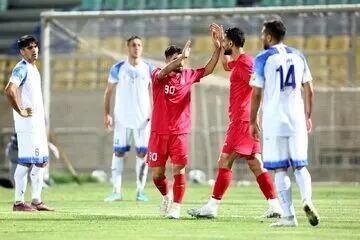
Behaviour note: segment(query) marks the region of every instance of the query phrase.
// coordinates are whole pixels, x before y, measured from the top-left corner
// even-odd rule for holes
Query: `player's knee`
[[[287,172],[287,168],[277,168],[276,170],[275,168],[275,173],[282,172]]]
[[[140,152],[138,152],[137,155],[137,157],[142,158],[144,158],[146,155],[146,153]]]
[[[116,157],[124,157],[125,156],[125,152],[121,152],[115,151],[114,153]]]
[[[248,159],[247,161],[249,169],[256,175],[254,176],[257,176],[266,171],[263,167],[261,162],[257,159],[250,159],[250,160]]]
[[[43,163],[35,164],[35,166],[40,168],[44,168],[48,165],[47,161],[46,163]]]
[[[231,168],[230,163],[230,159],[228,154],[220,154],[218,161],[218,167],[221,168]]]
[[[153,170],[152,174],[152,178],[155,179],[161,179],[165,177],[165,174],[161,172],[154,172]]]
[[[165,177],[165,168],[155,167],[153,168],[152,169],[152,178],[155,179],[161,179]]]
[[[173,165],[172,169],[173,175],[184,174],[185,174],[185,167],[187,166],[183,165]]]
[[[31,164],[22,163],[18,163],[18,165],[21,165],[25,167],[29,167],[27,168],[31,167]]]

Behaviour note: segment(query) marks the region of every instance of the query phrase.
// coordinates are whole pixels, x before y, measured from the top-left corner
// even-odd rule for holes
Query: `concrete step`
[[[13,36],[14,32],[15,34],[20,36],[26,34],[32,34],[37,26],[39,26],[40,22],[38,21],[32,22],[0,22],[0,36]]]
[[[81,0],[63,0],[59,1],[51,0],[9,0],[8,3],[8,8],[11,9],[15,8],[20,9],[33,8],[53,8],[66,9],[76,7],[80,5],[81,4]]]
[[[11,9],[1,13],[0,16],[0,22],[7,22],[30,21],[34,22],[35,21],[39,21],[40,19],[40,14],[42,11],[46,11],[50,9],[44,9],[40,8],[42,9]]]

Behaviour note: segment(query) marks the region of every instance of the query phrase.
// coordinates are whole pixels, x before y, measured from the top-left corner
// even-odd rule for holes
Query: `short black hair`
[[[286,28],[284,24],[281,19],[277,18],[273,19],[272,19],[264,21],[263,26],[265,27],[264,31],[268,34],[275,38],[277,41],[281,41],[284,39],[286,32]]]
[[[25,35],[21,37],[17,40],[17,45],[19,50],[27,47],[32,43],[36,43],[37,46],[38,44],[38,40],[33,36],[29,35]]]
[[[181,54],[182,53],[182,49],[181,48],[176,46],[177,45],[172,45],[168,47],[165,51],[165,57],[167,58],[172,56],[177,53],[177,54]]]
[[[243,47],[245,42],[245,36],[244,31],[239,28],[235,27],[231,28],[229,28],[225,30],[226,37],[232,41],[235,45],[237,47]]]
[[[128,46],[130,43],[130,42],[136,39],[142,40],[139,36],[135,35],[132,36],[126,40]]]

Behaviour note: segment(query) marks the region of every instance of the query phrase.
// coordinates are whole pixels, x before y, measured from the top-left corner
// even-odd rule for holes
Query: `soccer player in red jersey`
[[[183,49],[173,46],[168,47],[165,52],[165,61],[166,65],[163,69],[158,68],[153,71],[152,76],[153,108],[151,123],[151,132],[148,149],[148,163],[152,171],[153,182],[163,196],[162,204],[160,209],[161,215],[174,219],[180,219],[180,207],[185,191],[186,180],[185,175],[185,168],[188,162],[188,136],[190,132],[190,127],[191,115],[190,111],[191,89],[192,84],[199,82],[200,79],[212,73],[218,61],[220,53],[220,41],[213,32],[212,37],[215,49],[211,58],[204,67],[196,69],[189,69],[183,68],[184,64],[184,60],[188,58],[190,53],[190,41],[187,42]],[[165,166],[169,156],[172,164],[173,184],[173,200],[169,193],[167,179],[165,175]]]
[[[218,171],[217,176],[213,190],[213,195],[206,204],[199,208],[192,209],[188,211],[189,215],[196,217],[202,217],[213,218],[217,216],[218,206],[223,195],[230,185],[232,178],[232,166],[234,161],[239,158],[245,158],[251,171],[255,176],[260,188],[269,204],[269,208],[263,216],[268,218],[281,216],[281,208],[278,201],[270,174],[262,167],[260,141],[252,139],[249,131],[250,111],[250,103],[252,92],[252,88],[249,84],[250,79],[253,72],[253,58],[244,51],[243,47],[245,40],[243,31],[238,28],[229,28],[224,33],[223,28],[213,23],[210,28],[222,39],[221,58],[222,64],[225,71],[230,71],[229,121],[228,127],[223,148],[218,160]]]

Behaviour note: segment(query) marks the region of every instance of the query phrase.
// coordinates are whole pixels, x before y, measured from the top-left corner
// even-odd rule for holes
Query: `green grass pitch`
[[[0,240],[18,239],[45,240],[56,239],[84,239],[88,240],[93,239],[206,239],[287,239],[317,239],[360,239],[360,186],[352,185],[328,185],[314,186],[313,197],[321,218],[319,227],[313,227],[306,221],[304,213],[301,209],[298,190],[293,183],[294,202],[299,222],[299,228],[273,229],[269,227],[271,220],[263,220],[256,218],[266,210],[267,204],[256,185],[245,187],[232,187],[227,193],[221,205],[218,218],[213,220],[202,219],[198,220],[189,217],[186,213],[187,209],[199,206],[207,200],[212,188],[208,186],[189,185],[182,209],[182,220],[163,219],[158,216],[158,208],[161,198],[152,183],[148,183],[146,191],[151,200],[145,203],[136,202],[134,184],[124,184],[124,202],[106,203],[102,201],[112,188],[108,185],[92,183],[79,186],[72,184],[58,185],[48,189],[44,190],[43,197],[48,204],[56,208],[56,212],[48,213],[41,212],[31,213],[12,212],[13,190],[0,189]],[[27,189],[27,199],[29,199],[31,188]]]

